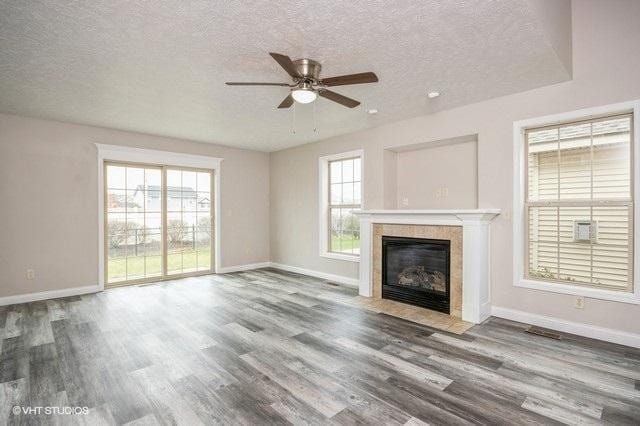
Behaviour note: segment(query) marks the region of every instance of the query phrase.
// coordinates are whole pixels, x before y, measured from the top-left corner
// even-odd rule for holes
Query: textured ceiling
[[[390,122],[570,79],[539,17],[527,0],[405,0],[396,2],[367,0],[285,1],[147,1],[97,0],[87,1],[42,0],[16,1],[0,0],[0,112],[5,112],[271,151]],[[275,109],[288,92],[282,87],[225,87],[225,80],[289,82],[286,74],[267,54],[271,51],[287,54],[293,58],[308,57],[323,63],[323,77],[374,70],[381,80],[377,84],[337,87],[335,91],[362,101],[362,106],[351,110],[325,100],[287,110]],[[434,100],[427,99],[426,92],[436,88],[443,96]],[[366,112],[370,107],[380,110],[374,117]]]

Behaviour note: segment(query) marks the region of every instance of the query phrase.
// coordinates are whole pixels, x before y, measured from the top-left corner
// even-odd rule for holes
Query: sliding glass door
[[[167,172],[167,237],[166,242],[168,247],[167,266],[167,274],[171,275],[188,273],[198,271],[211,271],[212,259],[212,240],[211,191],[212,175],[209,171],[169,168]]]
[[[105,277],[107,286],[135,283],[213,272],[213,238],[212,191],[213,173],[208,170],[203,170],[135,164],[115,163],[105,163]]]

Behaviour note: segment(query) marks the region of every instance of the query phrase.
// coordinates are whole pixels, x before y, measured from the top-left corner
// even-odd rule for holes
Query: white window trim
[[[329,193],[329,162],[356,157],[361,157],[361,205],[364,210],[364,150],[355,150],[347,152],[319,157],[319,254],[321,257],[352,262],[360,262],[360,255],[356,254],[344,254],[334,253],[329,251],[327,234],[329,233],[328,201]]]
[[[640,208],[636,205],[640,200],[640,132],[638,128],[640,121],[640,101],[631,101],[547,116],[514,122],[514,145],[513,164],[514,168],[513,207],[513,278],[514,286],[531,289],[625,303],[640,304]],[[529,128],[593,118],[602,116],[633,112],[634,129],[633,138],[633,174],[634,226],[633,233],[634,237],[633,258],[633,292],[627,292],[585,287],[575,285],[526,279],[524,274],[526,217],[524,209],[526,160],[525,155],[525,130]]]
[[[99,291],[105,290],[104,270],[105,272],[104,256],[104,161],[119,161],[131,163],[140,163],[164,166],[173,166],[199,168],[212,170],[214,175],[214,230],[215,262],[214,269],[217,274],[220,269],[220,222],[221,218],[220,211],[220,173],[222,158],[138,148],[116,145],[110,145],[96,143],[97,150],[98,182],[98,206],[99,260],[98,267]]]

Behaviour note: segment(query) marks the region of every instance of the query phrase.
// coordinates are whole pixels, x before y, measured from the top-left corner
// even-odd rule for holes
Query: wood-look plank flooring
[[[97,294],[0,307],[0,424],[188,424],[373,424],[377,425],[464,424],[640,424],[640,350],[567,335],[556,340],[525,333],[526,325],[493,318],[459,336],[347,304],[357,291],[301,275],[265,269],[248,272],[209,276],[110,290]],[[87,415],[12,414],[12,407],[88,407]]]

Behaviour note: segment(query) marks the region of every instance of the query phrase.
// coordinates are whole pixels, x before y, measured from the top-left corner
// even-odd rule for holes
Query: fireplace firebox
[[[445,240],[382,236],[382,297],[443,312],[450,314],[450,240]]]

